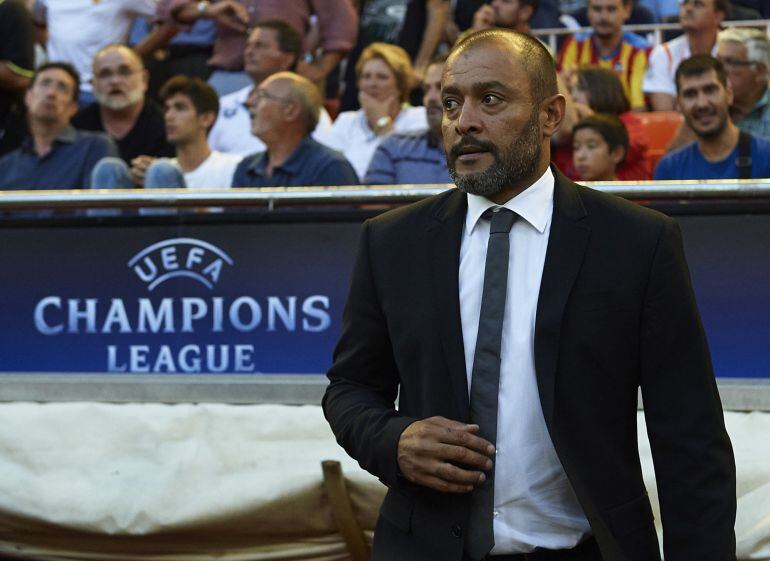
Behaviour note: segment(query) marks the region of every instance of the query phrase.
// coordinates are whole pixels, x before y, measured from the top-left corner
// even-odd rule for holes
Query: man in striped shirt
[[[614,70],[618,73],[631,103],[632,108],[636,110],[644,110],[645,103],[642,91],[642,82],[647,65],[647,55],[649,46],[644,38],[632,32],[623,31],[622,26],[630,16],[631,0],[589,0],[587,13],[592,30],[569,37],[563,45],[558,58],[558,68],[560,72],[569,72],[581,65],[597,65]]]

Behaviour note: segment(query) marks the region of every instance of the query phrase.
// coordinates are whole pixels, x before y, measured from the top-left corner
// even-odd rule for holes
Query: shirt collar
[[[61,143],[72,144],[77,140],[77,131],[72,125],[67,124],[54,139],[53,144]],[[30,133],[22,142],[21,146],[26,152],[34,152],[34,138]]]
[[[306,158],[307,152],[311,149],[314,142],[310,136],[305,136],[297,147],[288,159],[274,169],[279,169],[286,172],[291,175],[298,175],[302,170],[303,165],[306,163]],[[268,151],[257,154],[249,166],[249,170],[258,175],[264,176],[268,162]]]
[[[513,211],[537,230],[541,234],[545,231],[553,206],[553,197],[555,178],[549,166],[544,173],[536,182],[513,198],[506,202],[503,206]],[[465,227],[466,235],[471,235],[484,212],[488,209],[498,205],[483,196],[468,194],[468,207]]]

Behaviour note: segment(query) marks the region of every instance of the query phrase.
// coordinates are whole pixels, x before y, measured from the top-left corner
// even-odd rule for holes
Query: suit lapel
[[[546,423],[550,427],[552,423],[556,372],[559,350],[560,333],[564,308],[582,263],[590,232],[586,213],[575,185],[554,168],[556,178],[554,194],[554,207],[549,238],[537,307],[534,346],[536,372],[541,403]]]
[[[434,297],[434,309],[450,380],[460,416],[458,420],[464,421],[469,418],[468,391],[459,302],[459,263],[460,247],[467,207],[467,196],[458,190],[454,190],[436,211],[433,222],[426,231]]]

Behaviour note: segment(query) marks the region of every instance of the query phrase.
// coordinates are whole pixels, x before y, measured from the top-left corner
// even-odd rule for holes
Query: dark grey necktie
[[[509,233],[517,215],[509,209],[498,207],[485,212],[484,218],[491,216],[490,235],[487,250],[480,315],[472,372],[470,400],[470,421],[480,426],[479,435],[492,443],[496,444],[501,341],[506,297],[509,255]],[[486,481],[472,492],[469,525],[466,543],[466,552],[471,560],[476,561],[484,558],[494,546],[493,521],[494,495],[494,467],[486,476]]]

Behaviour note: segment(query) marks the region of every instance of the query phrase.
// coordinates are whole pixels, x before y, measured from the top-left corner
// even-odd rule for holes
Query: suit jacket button
[[[462,536],[462,528],[458,525],[453,525],[450,531],[451,535],[455,538],[461,538]]]

